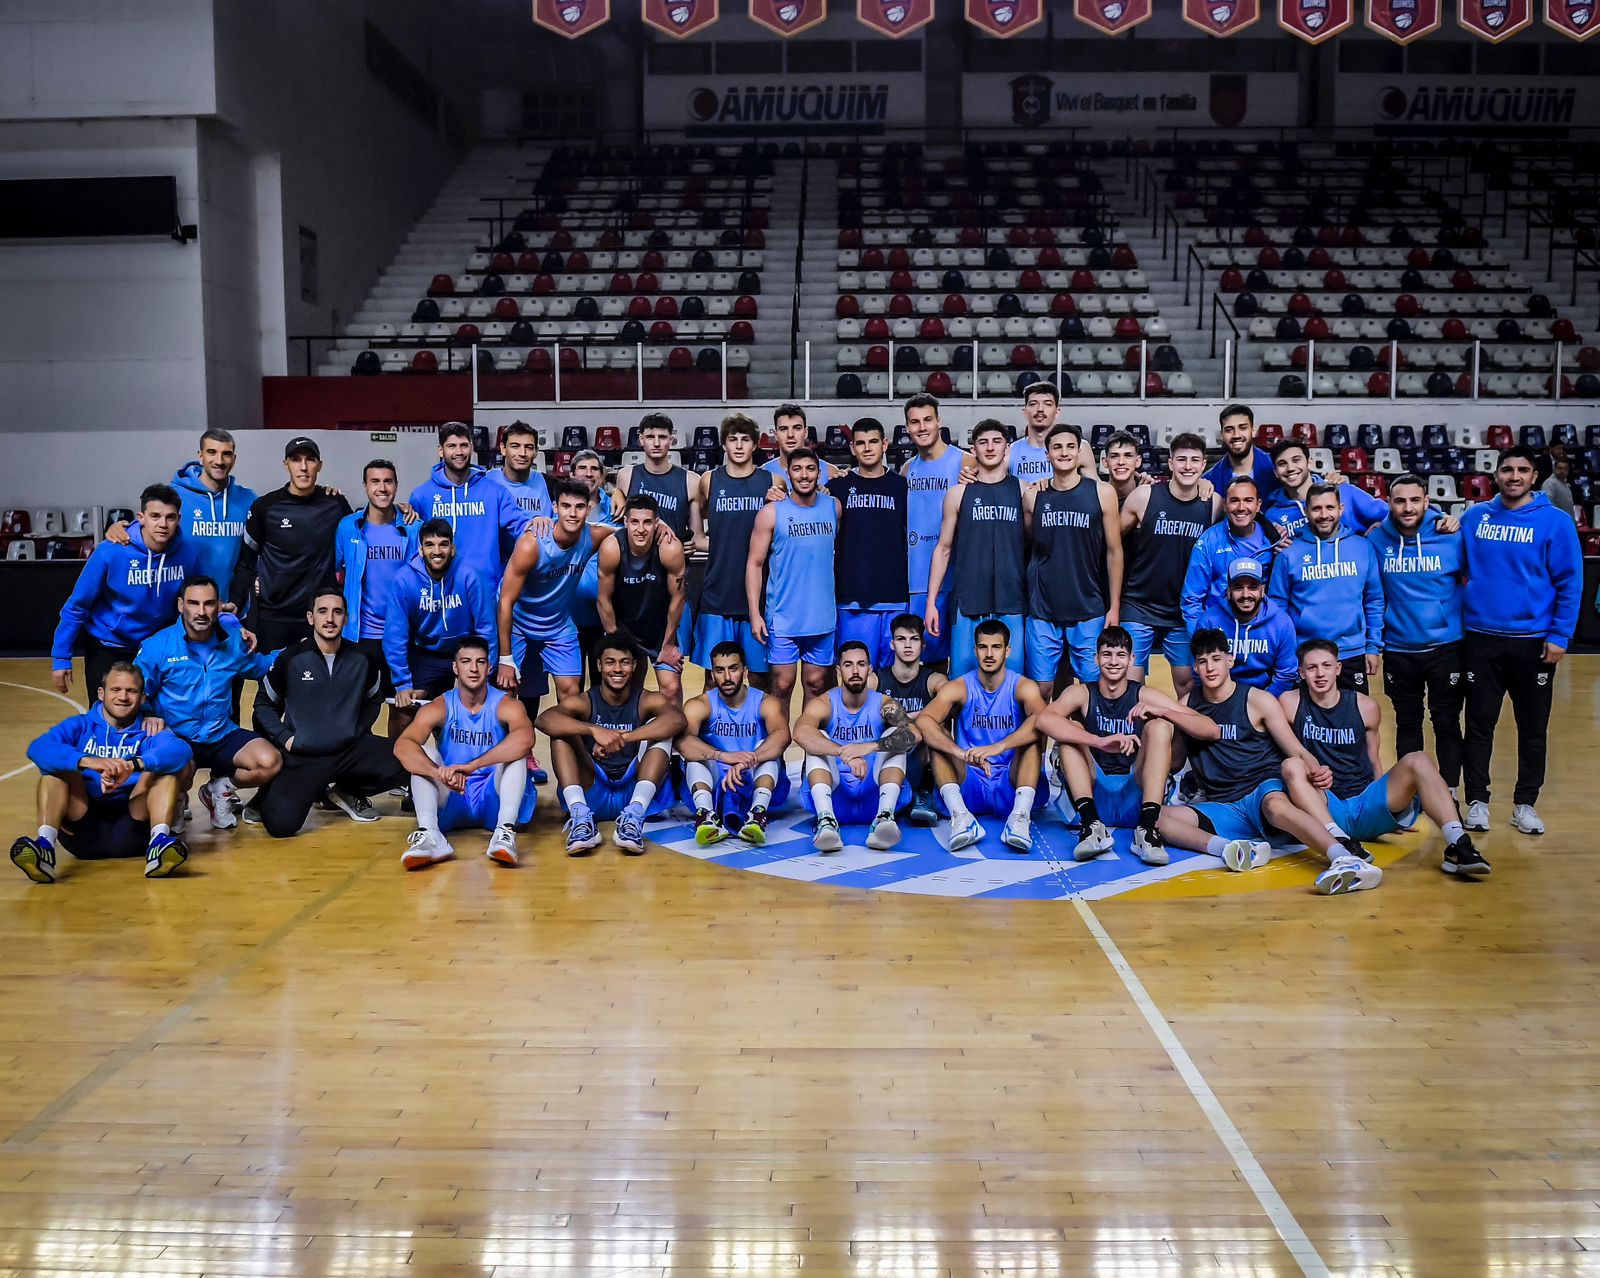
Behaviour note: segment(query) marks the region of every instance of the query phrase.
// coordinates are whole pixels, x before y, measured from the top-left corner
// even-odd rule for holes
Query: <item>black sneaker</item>
[[[1338,840],[1339,845],[1345,849],[1348,854],[1365,863],[1370,864],[1374,863],[1373,855],[1361,843],[1345,835]]]
[[[1477,876],[1489,874],[1492,867],[1477,850],[1469,836],[1464,834],[1446,848],[1443,861],[1440,868],[1443,873],[1462,876]]]

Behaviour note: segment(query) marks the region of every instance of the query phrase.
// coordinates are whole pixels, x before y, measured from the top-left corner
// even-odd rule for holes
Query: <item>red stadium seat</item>
[[[754,341],[753,325],[745,320],[737,320],[729,326],[729,341],[735,343],[742,343],[747,344]]]
[[[582,368],[582,362],[579,352],[575,347],[568,345],[560,348],[559,359],[559,367],[564,372],[579,372]]]
[[[514,272],[516,268],[516,260],[511,253],[502,251],[494,253],[491,258],[490,269],[494,272],[500,274],[509,274]]]
[[[468,322],[458,326],[453,339],[454,344],[460,346],[470,346],[481,341],[481,331],[478,325],[474,323]]]
[[[1315,423],[1307,422],[1296,422],[1291,427],[1289,437],[1294,439],[1310,447],[1316,447],[1318,442],[1318,429]]]
[[[968,226],[962,228],[959,233],[958,240],[961,247],[981,247],[984,241],[982,231],[976,227]]]
[[[1319,315],[1313,315],[1305,321],[1301,332],[1307,339],[1316,340],[1326,340],[1330,334],[1330,329],[1327,321]]]
[[[1565,317],[1554,319],[1551,325],[1551,337],[1556,341],[1568,344],[1575,344],[1580,340],[1572,320]]]
[[[1406,260],[1408,266],[1415,269],[1427,269],[1431,267],[1431,256],[1427,249],[1420,247],[1414,247],[1408,252]]]
[[[953,384],[948,373],[940,369],[931,373],[927,378],[926,387],[928,393],[938,396],[950,396],[953,392]]]
[[[1071,279],[1071,288],[1073,292],[1088,292],[1095,291],[1098,287],[1094,274],[1086,269],[1080,269],[1073,272]]]
[[[496,320],[507,322],[515,322],[519,316],[518,305],[514,297],[502,296],[496,300],[491,316]]]
[[[1161,374],[1153,371],[1148,371],[1144,377],[1145,395],[1149,397],[1156,397],[1166,394],[1165,384]]]
[[[929,316],[924,318],[920,326],[919,334],[922,339],[929,340],[942,339],[945,335],[945,329],[942,320],[936,316]]]
[[[1289,298],[1287,304],[1288,313],[1298,317],[1303,317],[1311,314],[1315,309],[1310,296],[1302,292],[1295,292]]]
[[[1052,243],[1040,249],[1038,257],[1038,266],[1042,269],[1059,269],[1063,263],[1060,252]],[[1042,228],[1034,233],[1036,237],[1042,233],[1048,235],[1052,233]]]
[[[1453,342],[1462,342],[1468,339],[1468,330],[1466,324],[1460,317],[1450,316],[1443,321],[1441,328],[1441,335],[1445,340]]]
[[[1452,288],[1457,291],[1470,291],[1476,289],[1478,283],[1471,271],[1461,267],[1452,274]]]
[[[1243,273],[1235,267],[1229,267],[1223,271],[1219,284],[1220,290],[1225,293],[1237,293],[1243,290],[1245,281]]]
[[[913,277],[909,271],[904,269],[892,272],[889,279],[889,289],[899,292],[910,291],[914,286]]]
[[[741,241],[743,248],[751,250],[760,250],[766,247],[764,232],[759,226],[755,226],[745,231]],[[760,213],[760,210],[755,210],[754,213]],[[758,217],[752,220],[760,220]]]
[[[643,254],[640,264],[640,270],[647,272],[661,272],[665,267],[665,258],[659,250],[648,250]]]
[[[553,276],[546,273],[541,273],[533,279],[531,290],[534,295],[548,295],[557,291]]]
[[[1369,471],[1350,474],[1350,481],[1353,485],[1362,489],[1380,500],[1388,500],[1388,480],[1384,475],[1376,474]]]
[[[1246,229],[1242,242],[1249,247],[1260,247],[1269,243],[1265,230],[1258,224],[1253,224]]]
[[[958,293],[950,293],[945,296],[942,305],[943,314],[948,317],[965,315],[968,310],[964,296]]]
[[[1272,270],[1281,267],[1281,257],[1277,249],[1270,244],[1260,250],[1257,255],[1257,265],[1264,269]]]
[[[670,371],[691,371],[694,367],[694,356],[688,347],[677,346],[672,348],[667,357],[667,366]]]
[[[1119,245],[1112,252],[1112,268],[1123,271],[1136,269],[1138,265],[1138,259],[1133,250],[1128,245]]]
[[[572,233],[565,229],[558,229],[551,235],[548,245],[550,249],[563,252],[570,250],[573,246],[574,240]]]
[[[855,318],[860,316],[860,306],[857,298],[850,294],[844,294],[839,297],[836,303],[836,318]]]
[[[837,246],[842,249],[859,248],[862,238],[860,229],[855,228],[846,228],[839,231],[837,242]]]
[[[864,356],[864,366],[870,369],[887,369],[889,365],[889,356],[888,347],[884,345],[873,345],[868,348]]]
[[[613,294],[632,294],[634,287],[632,277],[628,273],[618,272],[612,275],[608,291]]]
[[[1281,424],[1273,423],[1262,423],[1257,426],[1256,435],[1256,445],[1265,450],[1269,450],[1284,438],[1284,429]]]
[[[676,319],[679,314],[679,306],[675,296],[668,294],[658,296],[654,304],[653,311],[654,316],[661,319]]]
[[[894,317],[901,317],[913,315],[914,307],[910,296],[904,293],[896,293],[890,300],[888,308],[889,314]]]
[[[1367,387],[1369,395],[1386,398],[1390,394],[1391,380],[1389,373],[1382,371],[1376,371],[1369,375],[1367,382]]]
[[[531,250],[525,250],[517,256],[515,267],[516,272],[530,275],[538,273],[540,266],[540,260],[539,255]]]
[[[627,311],[628,318],[643,319],[649,318],[652,313],[651,303],[648,297],[642,296],[635,296],[629,303]]]
[[[886,319],[880,316],[875,316],[868,319],[863,327],[863,336],[870,341],[887,341],[890,336],[890,329]]]
[[[1494,424],[1487,428],[1485,439],[1487,448],[1498,450],[1502,450],[1513,446],[1515,441],[1510,426],[1506,424]]]
[[[435,274],[432,279],[426,294],[430,297],[453,296],[455,291],[455,287],[452,277],[446,274]]]
[[[1139,322],[1134,316],[1121,316],[1114,325],[1114,334],[1117,338],[1125,340],[1142,336]]]
[[[552,357],[549,349],[544,347],[535,347],[529,351],[523,366],[527,372],[535,374],[549,374],[552,367]]]
[[[1341,291],[1347,289],[1347,280],[1342,270],[1335,268],[1325,272],[1323,279],[1323,287],[1328,290]]]
[[[1584,346],[1579,352],[1577,357],[1578,367],[1584,371],[1600,371],[1600,349],[1593,346]]]
[[[411,360],[410,371],[414,373],[422,373],[430,374],[438,372],[438,359],[432,350],[423,349],[416,352]]]
[[[881,250],[876,247],[869,247],[862,250],[860,257],[860,267],[864,270],[883,270],[886,264],[885,257]]]
[[[567,450],[563,449],[553,453],[551,467],[553,473],[558,477],[563,478],[570,477],[572,465],[576,450]]]
[[[911,262],[910,255],[904,247],[897,246],[890,249],[887,259],[887,264],[890,270],[897,272],[909,269]],[[892,287],[899,287],[897,284]]]
[[[1351,447],[1340,450],[1339,456],[1339,469],[1346,474],[1355,475],[1370,471],[1370,460],[1365,449],[1357,447]]]
[[[1470,473],[1462,477],[1462,492],[1466,500],[1473,502],[1489,500],[1495,495],[1495,485],[1491,476],[1479,473]]]
[[[1014,368],[1033,368],[1038,362],[1037,353],[1032,345],[1026,344],[1018,344],[1012,348],[1009,359],[1010,365]]]
[[[1050,310],[1052,316],[1061,317],[1076,314],[1076,305],[1070,293],[1064,291],[1056,293],[1052,299]]]
[[[1325,247],[1318,246],[1311,249],[1306,258],[1308,268],[1316,270],[1326,270],[1332,266],[1332,260]],[[1327,231],[1333,228],[1322,228]],[[1344,287],[1341,282],[1340,287]]]
[[[603,251],[616,251],[622,248],[624,241],[621,233],[614,228],[607,228],[600,236],[598,242],[598,248]]]
[[[1012,228],[1007,237],[1007,244],[1012,247],[1025,247],[1030,243],[1027,228],[1018,226]]]
[[[673,324],[665,319],[657,319],[651,325],[648,332],[649,340],[653,342],[667,342],[672,340],[675,334]]]
[[[636,276],[635,285],[636,290],[642,294],[654,294],[659,292],[660,287],[657,275],[650,271],[644,271]]]
[[[1039,271],[1033,268],[1028,268],[1021,271],[1018,280],[1018,290],[1027,293],[1033,293],[1041,291],[1043,287],[1042,277]]]
[[[1394,315],[1404,318],[1415,318],[1421,314],[1421,307],[1419,301],[1412,293],[1402,293],[1396,297],[1394,304]]]
[[[736,317],[750,319],[757,317],[758,311],[758,304],[754,297],[747,295],[741,295],[734,302],[733,313]]]
[[[587,271],[590,266],[590,260],[586,252],[580,249],[576,249],[569,254],[566,263],[566,271],[571,272],[580,272]]]
[[[621,452],[623,445],[622,435],[619,426],[601,426],[596,429],[594,440],[594,447],[601,452]]]

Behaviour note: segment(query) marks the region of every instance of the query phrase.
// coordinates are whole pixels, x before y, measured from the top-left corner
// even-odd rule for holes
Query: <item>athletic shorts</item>
[[[980,769],[969,766],[961,784],[961,795],[969,810],[976,816],[988,815],[1004,818],[1010,816],[1016,797],[1016,787],[1010,774],[1010,755],[991,760],[994,773],[986,778]],[[1049,798],[1049,788],[1042,776],[1035,793],[1032,811],[1037,814],[1047,806]]]
[[[150,823],[134,818],[127,800],[90,799],[86,813],[78,819],[63,824],[60,833],[61,845],[77,859],[102,859],[143,857],[146,853],[150,834]]]
[[[889,757],[879,752],[869,757],[869,770],[866,778],[857,780],[852,771],[836,757],[823,758],[832,773],[833,804],[835,816],[841,824],[868,824],[878,815],[881,782],[879,778],[883,764]],[[909,807],[911,800],[911,787],[902,782],[895,810],[902,811]],[[801,787],[801,801],[808,811],[815,812],[815,802],[807,780]]]
[[[1161,652],[1172,667],[1192,668],[1193,664],[1189,633],[1181,623],[1171,627],[1154,627],[1143,623],[1126,621],[1120,623],[1129,633],[1134,642],[1133,663],[1148,671],[1148,661],[1158,642]]]
[[[1010,630],[1010,647],[1006,666],[1021,675],[1025,668],[1026,633],[1024,617],[1020,614],[1010,615],[991,614],[979,617],[971,617],[956,611],[951,614],[950,629],[950,677],[957,678],[976,668],[976,659],[974,651],[975,629],[980,622],[993,619],[1003,622]]]
[[[242,728],[234,728],[216,741],[208,743],[189,741],[196,768],[206,770],[214,777],[231,777],[234,770],[234,760],[238,752],[254,741],[266,739],[259,734]]]
[[[950,606],[952,594],[947,590],[939,596],[938,603],[942,634],[936,637],[930,634],[924,636],[923,662],[931,664],[948,660],[950,653],[950,629],[954,622],[954,615]],[[928,599],[926,591],[910,595],[907,611],[920,618],[925,618]]]
[[[542,639],[531,638],[514,631],[512,656],[518,662],[519,670],[527,659],[538,658],[547,676],[580,678],[583,672],[583,663],[577,625],[569,620],[565,628],[553,635]],[[524,688],[523,696],[529,695]]]
[[[891,609],[868,609],[838,608],[835,636],[837,652],[847,640],[866,643],[873,669],[890,664],[894,660],[891,645],[891,626],[893,619],[907,611],[903,605],[896,605]]]
[[[1099,676],[1095,645],[1105,625],[1104,617],[1091,618],[1074,624],[1066,625],[1031,616],[1026,619],[1026,676],[1038,682],[1051,682],[1055,680],[1064,647],[1069,651],[1072,673],[1083,683],[1094,683]]]
[[[491,765],[469,775],[464,793],[458,795],[452,791],[440,806],[439,819],[441,831],[465,828],[496,829],[499,812],[499,796],[494,784],[495,770]],[[538,797],[530,777],[515,822],[521,826],[531,820]],[[519,762],[507,766],[525,766]]]
[[[713,760],[705,765],[711,773],[713,809],[719,817],[735,816],[742,817],[747,813],[755,791],[754,769],[747,773],[742,784],[732,791],[724,789],[722,782],[728,766]],[[790,795],[790,784],[787,772],[780,759],[778,775],[769,805],[770,810],[778,810]]]
[[[1142,802],[1142,788],[1135,772],[1108,775],[1096,766],[1093,790],[1093,797],[1100,820],[1108,826],[1133,829],[1138,823],[1139,811]]]
[[[769,669],[766,647],[756,642],[748,619],[735,619],[703,612],[696,620],[693,648],[685,650],[694,664],[709,670],[711,661],[710,654],[713,648],[722,642],[733,642],[739,644],[744,654],[747,669],[751,672],[765,674]]]
[[[1352,838],[1358,840],[1375,839],[1413,827],[1421,813],[1420,799],[1414,796],[1407,808],[1399,813],[1392,812],[1388,805],[1387,778],[1387,774],[1377,778],[1358,794],[1343,799],[1328,793],[1326,797],[1332,820]]]
[[[1227,841],[1242,839],[1271,841],[1276,836],[1281,837],[1281,833],[1268,823],[1262,813],[1263,804],[1270,794],[1284,792],[1283,783],[1278,779],[1269,779],[1259,784],[1253,791],[1232,802],[1207,801],[1194,803],[1191,807],[1203,817],[1213,833]]]
[[[769,631],[767,650],[767,660],[770,666],[788,665],[800,662],[814,666],[824,667],[833,665],[835,658],[835,636],[833,632],[807,636],[780,636]]]
[[[646,751],[641,751],[620,778],[613,778],[597,767],[593,782],[585,789],[585,800],[596,821],[615,821],[629,802],[638,779],[639,763]],[[671,807],[674,799],[669,772],[660,782],[656,793],[647,809],[646,816],[654,815]],[[565,796],[557,794],[563,812],[569,811]]]
[[[454,687],[453,655],[409,646],[407,653],[407,661],[411,681],[409,686],[420,696],[431,700],[440,696]]]

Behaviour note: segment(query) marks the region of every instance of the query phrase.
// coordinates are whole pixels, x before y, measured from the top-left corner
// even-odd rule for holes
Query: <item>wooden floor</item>
[[[1390,871],[1381,891],[1330,900],[1291,890],[1184,900],[1033,904],[855,893],[727,870],[668,853],[568,861],[545,815],[525,869],[499,872],[477,855],[413,876],[397,866],[406,824],[325,820],[301,839],[274,844],[257,830],[197,835],[187,877],[151,884],[132,863],[72,863],[54,888],[1,876],[0,1274],[769,1274],[1219,1274],[1600,1275],[1600,857],[1594,838],[1600,657],[1562,666],[1543,841],[1509,831],[1509,780],[1496,800],[1491,881],[1459,884],[1437,873],[1438,835]],[[0,812],[8,840],[33,825],[25,740],[61,714],[39,662],[0,662]],[[1499,759],[1514,758],[1508,715]]]

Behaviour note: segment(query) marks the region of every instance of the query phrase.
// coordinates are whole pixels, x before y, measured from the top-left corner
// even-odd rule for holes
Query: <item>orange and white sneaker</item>
[[[402,855],[402,865],[407,870],[417,870],[433,864],[449,860],[454,857],[454,850],[439,831],[419,828],[409,836],[406,849]]]
[[[500,824],[494,831],[489,842],[486,854],[491,861],[504,866],[515,867],[520,862],[516,846],[514,828],[508,824]]]

